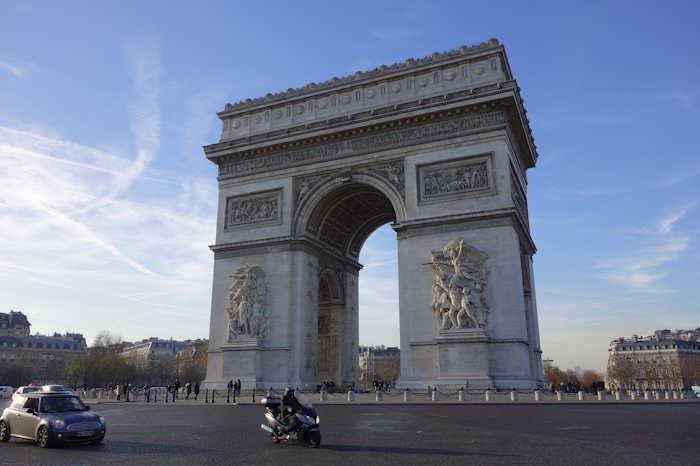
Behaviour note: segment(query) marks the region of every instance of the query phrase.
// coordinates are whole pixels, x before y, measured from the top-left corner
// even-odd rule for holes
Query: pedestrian
[[[242,384],[240,379],[237,379],[236,384],[235,390],[238,397],[240,397],[241,392]]]
[[[188,381],[185,385],[186,391],[186,397],[185,399],[189,400],[192,390],[192,386],[191,382]]]
[[[200,387],[199,383],[195,383],[194,389],[195,399],[196,400],[197,400],[199,392],[200,392]]]
[[[228,383],[227,386],[227,395],[229,398],[233,391],[234,399],[234,403],[235,401],[235,392],[234,390],[235,384],[232,378]]]
[[[175,397],[178,393],[181,386],[181,384],[179,378],[176,378],[176,380],[174,384],[174,390],[173,395],[174,393],[173,402],[175,401]]]
[[[145,398],[147,403],[150,402],[150,385],[146,384],[143,388]]]
[[[116,392],[117,396],[116,400],[119,401],[121,400],[121,390],[122,392],[121,386],[122,385],[118,384],[116,386]]]

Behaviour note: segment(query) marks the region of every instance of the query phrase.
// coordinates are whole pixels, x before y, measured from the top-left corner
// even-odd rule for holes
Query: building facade
[[[40,384],[46,384],[53,383],[64,384],[68,383],[65,373],[65,368],[68,361],[87,352],[87,344],[82,334],[72,333],[46,335],[30,334],[31,325],[26,316],[21,312],[11,311],[7,313],[0,313],[0,384],[16,385],[33,383]]]
[[[397,347],[388,347],[380,346],[378,347],[360,347],[360,351],[358,361],[359,366],[360,382],[365,389],[370,389],[373,385],[373,381],[386,382],[389,387],[394,386],[400,374],[400,349]]]
[[[124,347],[119,354],[126,358],[130,365],[136,369],[147,382],[160,384],[173,382],[173,378],[187,381],[191,379],[202,380],[206,369],[206,357],[201,356],[202,350],[206,348],[207,341],[201,339],[180,341],[152,337]]]
[[[621,337],[610,342],[607,376],[607,385],[612,388],[636,389],[641,390],[667,390],[687,388],[694,384],[700,383],[700,327],[693,330],[656,330],[652,336],[633,336],[629,338]]]

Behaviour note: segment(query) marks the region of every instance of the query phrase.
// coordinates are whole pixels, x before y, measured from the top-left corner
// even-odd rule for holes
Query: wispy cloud
[[[696,90],[676,91],[670,94],[670,98],[684,108],[689,109],[693,108],[696,102],[696,101],[700,100],[700,89],[694,89]]]
[[[0,275],[4,284],[3,300],[27,311],[42,331],[59,308],[81,323],[81,331],[89,333],[105,327],[105,315],[118,315],[128,308],[129,319],[108,322],[109,327],[123,335],[142,338],[163,329],[150,315],[168,316],[177,315],[186,325],[192,323],[193,315],[207,323],[209,294],[211,287],[211,256],[206,246],[214,241],[216,214],[216,180],[199,178],[191,174],[170,174],[151,168],[160,150],[161,119],[159,102],[162,67],[157,46],[132,43],[124,49],[125,62],[132,81],[132,94],[130,102],[131,130],[128,136],[134,151],[119,153],[103,150],[65,138],[55,131],[0,126]],[[182,336],[192,336],[190,327],[177,332]],[[205,336],[205,323],[197,334]]]
[[[599,277],[624,287],[633,292],[656,293],[668,293],[672,291],[659,283],[669,275],[659,269],[664,265],[676,261],[687,251],[690,245],[690,239],[688,235],[674,233],[674,226],[696,206],[695,202],[672,209],[657,222],[654,228],[645,228],[634,230],[634,234],[641,236],[646,247],[642,247],[629,256],[602,261],[597,266],[605,271]]]
[[[5,61],[0,61],[0,68],[10,72],[10,73],[19,78],[25,77],[28,73],[29,69],[18,65],[9,63]]]

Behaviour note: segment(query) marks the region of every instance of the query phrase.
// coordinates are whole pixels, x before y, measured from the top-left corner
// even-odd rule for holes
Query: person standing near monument
[[[198,382],[196,382],[194,388],[195,400],[197,400],[199,392],[200,392],[200,386]]]

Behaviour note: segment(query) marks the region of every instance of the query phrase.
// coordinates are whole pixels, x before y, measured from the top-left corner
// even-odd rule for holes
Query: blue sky
[[[543,352],[562,366],[604,368],[608,340],[621,335],[646,334],[656,329],[700,326],[699,258],[700,131],[700,35],[698,2],[438,2],[200,2],[16,2],[4,0],[0,17],[0,281],[0,310],[20,309],[29,314],[37,332],[80,330],[90,338],[106,327],[131,340],[152,336],[183,338],[208,336],[212,258],[206,246],[213,243],[216,193],[215,167],[206,161],[200,146],[217,141],[220,126],[215,115],[225,103],[277,91],[496,37],[505,44],[513,71],[521,87],[541,157],[537,167],[530,171],[529,202],[533,236],[539,249],[534,262]],[[361,253],[366,267],[361,276],[361,342],[398,344],[396,261],[393,231],[385,226],[372,236]]]

